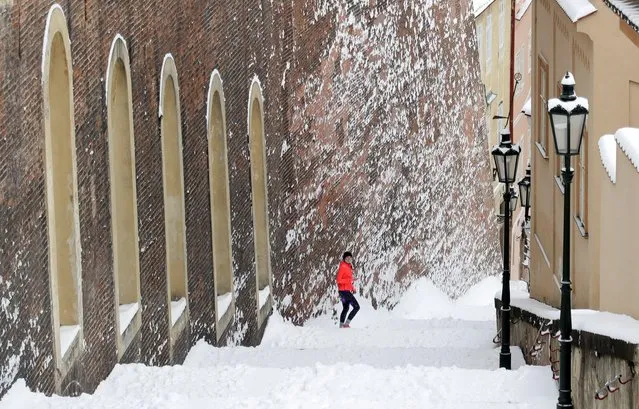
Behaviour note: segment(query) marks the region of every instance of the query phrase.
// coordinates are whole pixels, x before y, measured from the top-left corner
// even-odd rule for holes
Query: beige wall
[[[491,119],[500,112],[499,107],[502,102],[502,115],[507,115],[509,111],[509,90],[510,84],[509,80],[510,58],[510,0],[496,0],[480,14],[475,18],[476,32],[480,46],[478,51],[481,68],[481,78],[487,94],[491,90],[498,95],[486,109],[487,139],[488,156],[493,146],[498,143],[499,121]],[[499,207],[502,200],[503,190],[496,181],[493,185],[495,210],[499,214]],[[503,4],[503,43],[500,48],[500,8]],[[490,26],[491,47],[490,59],[487,46],[489,36],[487,31]],[[490,156],[490,163],[494,168],[494,160]],[[491,25],[487,24],[490,19]],[[491,63],[487,64],[489,59]]]
[[[616,183],[613,183],[606,173],[602,172],[601,181],[601,210],[603,217],[600,231],[602,238],[600,265],[601,269],[600,308],[610,312],[626,314],[639,320],[639,305],[636,301],[636,294],[639,289],[639,275],[637,271],[636,256],[639,252],[639,241],[636,237],[636,233],[639,229],[639,213],[635,210],[639,201],[639,174],[636,168],[616,143]],[[612,215],[625,215],[622,217],[616,217]]]
[[[571,234],[571,270],[573,282],[573,301],[576,308],[600,309],[600,283],[608,279],[600,275],[600,268],[607,276],[612,266],[604,265],[599,256],[611,250],[606,248],[623,239],[601,228],[611,218],[600,210],[603,202],[602,194],[608,194],[601,184],[604,173],[598,151],[597,141],[601,135],[613,133],[618,129],[631,123],[630,112],[634,110],[630,81],[638,82],[639,71],[632,68],[639,66],[639,53],[636,45],[620,28],[620,19],[601,0],[590,0],[599,11],[573,24],[555,0],[540,0],[532,3],[537,24],[533,29],[533,54],[548,61],[549,83],[549,98],[557,96],[557,83],[567,70],[573,72],[577,83],[576,93],[590,100],[590,113],[587,130],[588,138],[584,140],[583,148],[587,154],[586,164],[587,182],[587,207],[585,233],[580,230],[575,219],[578,195],[575,180],[571,188],[572,209],[570,218]],[[534,298],[559,306],[559,290],[552,276],[560,277],[563,240],[563,193],[555,178],[559,172],[551,134],[548,135],[549,148],[545,156],[540,148],[533,148],[533,162],[532,257],[531,261],[532,279],[531,293]],[[533,140],[540,131],[538,117],[541,113],[539,99],[533,99]],[[538,59],[534,63],[533,95],[538,96]],[[632,308],[629,301],[627,306],[616,306],[616,312],[629,312]],[[573,160],[573,166],[577,171],[577,163]]]
[[[530,159],[531,148],[530,139],[530,129],[527,118],[521,111],[530,94],[532,73],[531,54],[531,45],[530,41],[532,26],[532,6],[530,6],[523,16],[515,22],[515,73],[519,72],[522,76],[522,80],[517,87],[514,97],[513,125],[514,141],[520,145],[522,150],[519,161],[519,168],[517,174],[518,181],[524,176],[526,167]],[[520,246],[524,213],[520,200],[518,200],[518,206],[513,215],[511,238],[512,247],[511,268],[511,279],[525,279],[521,271]],[[516,1],[516,13],[525,1],[520,0]],[[519,66],[517,64],[519,54]]]

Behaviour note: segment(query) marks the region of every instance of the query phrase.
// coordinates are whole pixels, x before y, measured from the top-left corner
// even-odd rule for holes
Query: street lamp
[[[509,207],[511,214],[516,210],[517,204],[517,203],[519,196],[516,190],[512,187],[510,187],[510,200]]]
[[[504,214],[503,272],[502,295],[501,318],[502,323],[501,337],[500,368],[511,369],[510,338],[510,254],[509,239],[511,204],[512,193],[510,185],[515,182],[519,156],[521,151],[520,146],[512,143],[510,132],[507,126],[500,132],[501,138],[500,143],[493,148],[491,153],[494,158],[495,164],[497,171],[499,182],[505,184],[504,196],[503,200],[505,205]]]
[[[531,175],[531,168],[529,163],[526,169],[525,175],[518,183],[521,200],[521,204],[525,210],[525,222],[528,222],[529,218],[530,201]]]
[[[564,156],[565,165],[561,172],[565,189],[564,198],[563,269],[561,286],[560,339],[560,361],[559,394],[557,409],[569,409],[574,408],[571,393],[571,346],[572,342],[570,260],[570,184],[573,178],[574,172],[570,165],[570,157],[579,154],[584,130],[588,113],[588,99],[576,96],[574,91],[575,83],[573,75],[568,71],[562,81],[562,92],[559,98],[554,98],[548,101],[548,113],[550,118],[557,155]]]

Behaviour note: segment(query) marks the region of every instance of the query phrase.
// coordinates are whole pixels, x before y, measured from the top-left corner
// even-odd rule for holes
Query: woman
[[[352,253],[347,251],[344,254],[337,273],[337,282],[340,299],[343,306],[343,310],[340,317],[340,328],[350,328],[350,323],[360,309],[360,307],[357,301],[353,295],[356,291],[353,285],[353,269],[352,264],[353,258]],[[349,306],[353,308],[347,318]]]

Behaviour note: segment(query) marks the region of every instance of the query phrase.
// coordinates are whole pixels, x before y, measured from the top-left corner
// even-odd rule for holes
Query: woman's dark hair
[[[347,251],[347,253],[346,251],[343,255],[343,258],[341,259],[345,260],[348,257],[352,257],[352,253]]]

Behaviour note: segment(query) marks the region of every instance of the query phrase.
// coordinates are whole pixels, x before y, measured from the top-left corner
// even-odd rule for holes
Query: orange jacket
[[[339,291],[355,291],[353,284],[353,271],[352,266],[348,263],[343,260],[340,264],[337,275],[337,283]]]

